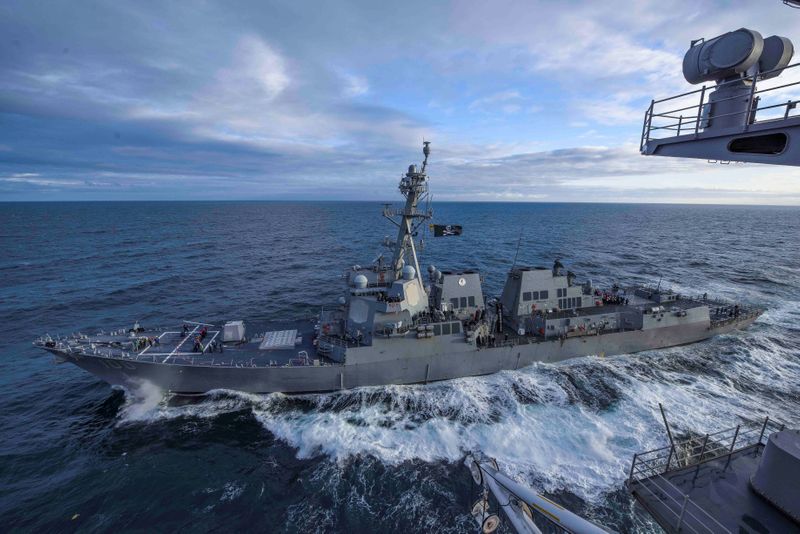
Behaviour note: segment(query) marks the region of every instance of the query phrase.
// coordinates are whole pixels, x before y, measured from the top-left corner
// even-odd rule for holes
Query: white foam
[[[222,489],[222,493],[219,500],[223,502],[228,501],[232,501],[238,499],[243,493],[247,486],[246,484],[234,482],[228,482],[224,484]]]
[[[165,392],[157,386],[148,381],[140,380],[133,386],[127,388],[125,401],[118,415],[118,424],[146,423],[155,422],[183,417],[212,418],[224,413],[242,409],[260,398],[239,393],[220,390],[210,392],[207,397],[198,403],[181,405],[170,405],[174,395]]]
[[[505,372],[490,376],[456,380],[428,386],[394,386],[303,397],[297,405],[280,394],[263,396],[224,392],[196,405],[170,407],[145,385],[142,405],[126,404],[121,413],[121,421],[147,421],[180,416],[212,417],[227,411],[249,408],[263,427],[294,448],[301,459],[324,455],[340,464],[354,457],[371,456],[390,465],[412,460],[457,462],[469,451],[480,450],[496,458],[504,469],[540,490],[553,491],[565,489],[590,502],[599,502],[607,491],[618,489],[627,475],[633,454],[667,444],[657,403],[667,407],[671,425],[678,431],[713,431],[733,425],[741,418],[771,416],[793,424],[800,423],[791,395],[797,395],[796,378],[800,373],[796,349],[786,347],[785,326],[797,318],[791,302],[770,312],[766,326],[695,345],[614,358],[583,358],[553,366],[540,364],[515,372]],[[769,391],[784,393],[788,400],[776,399]],[[705,372],[702,363],[714,366]]]
[[[608,409],[596,409],[577,403],[569,403],[569,393],[555,382],[552,368],[536,365],[530,369],[487,377],[461,380],[430,387],[388,388],[395,401],[389,411],[384,404],[361,405],[352,410],[285,413],[253,408],[254,413],[267,429],[297,449],[299,458],[324,454],[341,461],[353,455],[372,455],[390,464],[413,459],[427,461],[458,461],[466,451],[479,449],[497,458],[505,469],[529,481],[541,481],[545,490],[567,489],[591,502],[624,481],[633,453],[664,445],[666,439],[657,405],[661,401],[669,410],[670,423],[680,430],[709,431],[733,425],[738,417],[767,415],[774,405],[742,394],[732,379],[680,371],[663,371],[668,380],[632,374],[622,383],[611,383],[621,395]],[[604,367],[634,374],[631,358],[652,357],[647,354],[606,360],[583,360],[555,368],[555,372],[572,372],[577,365],[598,372]],[[731,365],[738,372],[752,372],[751,367],[775,369],[774,355],[762,354]],[[514,387],[539,393],[542,403],[524,405],[512,394]],[[668,350],[662,358],[686,357],[688,348]],[[614,375],[599,373],[598,381],[615,380]],[[775,377],[773,373],[763,372],[763,378]],[[435,416],[418,421],[427,412]],[[774,380],[765,380],[767,388]]]
[[[164,405],[166,400],[164,391],[152,383],[146,380],[137,380],[128,387],[125,403],[121,409],[119,414],[121,422],[145,421],[151,419],[154,413]]]

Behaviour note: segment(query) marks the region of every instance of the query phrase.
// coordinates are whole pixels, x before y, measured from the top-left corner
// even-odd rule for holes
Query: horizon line
[[[249,202],[253,203],[286,202],[329,203],[368,203],[391,204],[401,201],[397,199],[393,200],[319,199],[298,199],[288,198],[286,199],[64,199],[56,200],[50,199],[38,200],[20,199],[0,200],[0,204],[48,204],[91,203],[146,203],[150,202],[165,203],[240,203]],[[582,201],[578,200],[566,201],[522,200],[436,200],[437,204],[575,204],[598,205],[659,205],[682,206],[713,206],[736,207],[777,207],[800,208],[800,203],[794,204],[717,203],[713,202],[666,202],[644,201]]]

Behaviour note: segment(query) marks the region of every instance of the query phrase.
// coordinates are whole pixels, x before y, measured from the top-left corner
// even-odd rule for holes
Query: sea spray
[[[657,406],[660,401],[667,407],[670,421],[677,431],[710,431],[730,425],[740,418],[790,417],[791,406],[775,402],[768,393],[788,387],[780,377],[800,371],[799,364],[771,344],[769,350],[747,349],[748,335],[744,333],[694,348],[685,347],[610,358],[587,357],[555,365],[537,364],[525,369],[422,386],[387,386],[316,395],[288,396],[280,394],[256,395],[221,390],[194,404],[176,406],[148,399],[141,410],[126,406],[120,416],[126,422],[175,417],[213,417],[231,410],[248,409],[266,430],[295,449],[298,459],[326,457],[339,464],[355,457],[371,457],[390,466],[410,461],[457,462],[469,451],[481,450],[497,459],[505,470],[547,492],[567,491],[590,503],[599,503],[607,492],[622,485],[633,453],[663,445],[665,437]],[[741,379],[734,381],[703,373],[709,365],[723,373],[735,373]],[[742,398],[743,376],[753,381],[754,395]],[[717,349],[731,344],[741,348],[728,355]],[[759,374],[754,369],[769,370]]]

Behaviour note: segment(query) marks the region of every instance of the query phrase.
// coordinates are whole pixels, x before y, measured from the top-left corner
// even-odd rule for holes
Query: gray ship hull
[[[150,383],[166,391],[182,394],[200,394],[220,388],[252,393],[300,393],[323,392],[367,386],[426,383],[463,377],[486,375],[505,370],[515,370],[539,362],[551,363],[588,355],[606,356],[631,353],[692,343],[749,326],[758,316],[749,316],[711,328],[708,323],[682,324],[642,330],[621,331],[479,349],[462,341],[464,336],[441,336],[424,340],[409,339],[391,340],[391,351],[380,344],[348,351],[348,363],[313,366],[237,367],[206,365],[188,365],[127,360],[104,356],[68,354],[55,349],[48,349],[61,361],[71,362],[111,384],[133,389],[144,383]]]

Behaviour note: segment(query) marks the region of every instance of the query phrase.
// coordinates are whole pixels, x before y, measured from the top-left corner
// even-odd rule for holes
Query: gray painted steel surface
[[[753,489],[760,495],[797,522],[800,523],[800,430],[784,430],[772,434],[767,441],[757,471],[750,477],[750,483]]]
[[[742,28],[708,40],[693,41],[683,60],[683,74],[688,83],[716,82],[696,90],[652,101],[644,117],[640,147],[641,154],[704,159],[723,162],[733,161],[795,166],[800,165],[800,153],[797,140],[799,132],[797,110],[798,81],[768,83],[788,70],[800,67],[798,63],[789,66],[794,50],[791,41],[785,37],[771,36],[765,39],[756,31]],[[796,94],[787,97],[787,92]]]
[[[794,456],[782,453],[800,448],[800,435],[767,418],[762,421],[746,421],[734,428],[692,438],[665,448],[638,454],[634,458],[627,486],[635,498],[667,533],[686,532],[800,532],[800,522],[790,514],[797,504],[797,465]],[[770,443],[781,442],[781,451],[766,458],[764,441]],[[768,491],[770,499],[758,490],[758,486]],[[765,461],[770,464],[760,479]],[[754,480],[765,482],[761,487]]]

